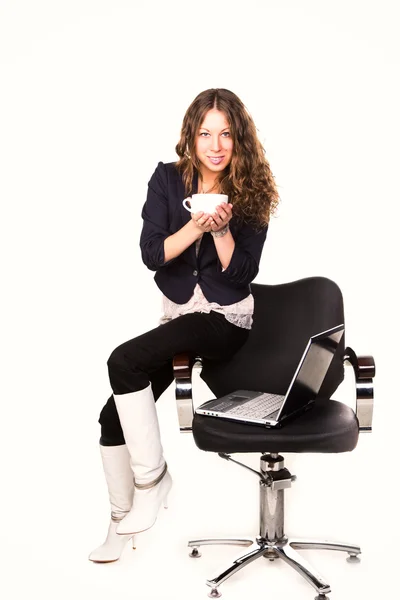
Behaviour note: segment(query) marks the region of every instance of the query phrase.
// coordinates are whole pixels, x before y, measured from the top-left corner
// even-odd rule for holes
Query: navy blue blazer
[[[191,213],[183,207],[182,202],[186,196],[183,180],[174,163],[160,163],[149,181],[147,199],[142,209],[143,227],[140,239],[140,244],[143,262],[151,270],[156,271],[154,278],[162,293],[175,303],[184,304],[190,299],[198,282],[206,299],[210,302],[216,302],[221,305],[228,305],[238,302],[250,294],[250,284],[257,275],[262,251],[266,237],[268,226],[257,232],[250,224],[242,224],[233,216],[230,222],[230,229],[235,242],[235,248],[228,268],[223,272],[211,234],[203,234],[198,255],[196,258],[195,243],[191,244],[182,254],[167,262],[164,255],[164,240],[182,228],[191,219]],[[197,193],[198,175],[196,172],[193,179],[192,193]]]

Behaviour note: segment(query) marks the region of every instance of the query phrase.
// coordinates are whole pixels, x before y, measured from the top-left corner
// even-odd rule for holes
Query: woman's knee
[[[149,379],[146,370],[139,365],[137,359],[139,350],[132,340],[117,347],[111,354],[107,362],[110,383],[114,394],[122,394],[143,389],[148,385]]]
[[[140,369],[139,361],[141,356],[146,356],[146,348],[136,339],[132,339],[116,347],[109,356],[107,363],[109,369],[126,369],[135,370],[136,368]]]
[[[128,368],[129,368],[127,362],[125,354],[123,350],[123,346],[119,346],[115,348],[108,358],[107,363],[108,372],[110,383],[115,394],[120,384],[121,377],[125,379]]]
[[[123,344],[113,350],[110,355],[107,361],[107,364],[109,371],[112,370],[126,367],[127,364],[126,355],[124,351]]]
[[[135,361],[131,351],[129,358],[126,351],[125,344],[122,344],[113,350],[108,359],[107,364],[110,380],[111,382],[114,378],[118,379],[120,372],[135,371]]]

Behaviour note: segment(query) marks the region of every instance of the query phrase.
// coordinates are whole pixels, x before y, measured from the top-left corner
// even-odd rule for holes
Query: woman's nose
[[[220,149],[220,140],[218,135],[214,136],[212,136],[211,141],[211,150],[218,152]]]

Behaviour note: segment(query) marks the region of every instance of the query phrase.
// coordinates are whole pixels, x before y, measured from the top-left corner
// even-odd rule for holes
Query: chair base
[[[234,560],[230,566],[215,577],[205,582],[212,589],[208,595],[211,599],[221,597],[218,587],[230,577],[255,560],[262,557],[266,558],[271,561],[280,558],[299,573],[318,593],[314,600],[326,600],[326,594],[331,592],[330,586],[324,579],[296,550],[301,549],[312,549],[341,551],[349,553],[348,562],[360,562],[358,556],[361,552],[360,546],[326,541],[287,538],[283,531],[284,521],[284,489],[290,487],[291,483],[295,479],[284,466],[283,457],[277,454],[264,454],[261,458],[261,469],[259,475],[261,479],[260,484],[260,536],[253,538],[220,538],[198,539],[189,541],[188,546],[193,549],[189,555],[193,558],[198,558],[202,555],[197,548],[206,545],[234,545],[243,546],[249,549],[247,553]],[[238,463],[229,456],[219,454],[223,458]]]
[[[202,539],[189,541],[188,545],[192,550],[189,556],[198,559],[201,555],[198,548],[205,545],[232,545],[245,546],[249,548],[248,552],[233,561],[232,565],[212,579],[206,581],[207,585],[212,588],[208,596],[212,598],[221,597],[218,587],[230,577],[255,560],[262,557],[266,558],[271,561],[280,558],[304,577],[307,582],[311,584],[318,593],[317,600],[325,600],[327,594],[331,592],[330,586],[323,578],[296,550],[301,549],[312,549],[341,551],[349,553],[348,562],[359,562],[358,555],[362,552],[359,546],[316,540],[285,539],[272,543],[259,537],[254,539],[233,538],[211,539]]]

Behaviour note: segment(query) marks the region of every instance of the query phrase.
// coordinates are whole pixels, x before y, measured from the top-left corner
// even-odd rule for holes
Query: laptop
[[[215,400],[203,404],[196,409],[196,413],[228,420],[261,425],[268,427],[279,427],[286,420],[302,413],[313,405],[344,332],[344,325],[342,324],[310,337],[285,395],[281,395],[256,391],[239,390]]]

